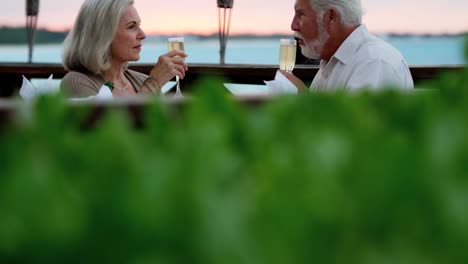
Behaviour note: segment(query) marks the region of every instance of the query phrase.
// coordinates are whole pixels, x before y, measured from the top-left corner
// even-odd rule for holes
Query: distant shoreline
[[[0,26],[0,45],[23,44],[27,44],[26,31],[26,27],[16,27]],[[69,31],[52,31],[45,29],[37,29],[35,39],[35,44],[53,44],[62,43]],[[458,37],[468,36],[468,32],[453,34],[420,34],[398,33],[387,33],[375,34],[380,37],[403,38],[417,37],[421,38]],[[291,38],[293,37],[293,33],[289,34],[233,34],[229,36],[229,39],[268,39]],[[219,39],[218,32],[206,35],[198,34],[180,34],[188,38],[203,40]],[[164,39],[174,35],[166,34],[148,34],[147,37],[150,40]]]

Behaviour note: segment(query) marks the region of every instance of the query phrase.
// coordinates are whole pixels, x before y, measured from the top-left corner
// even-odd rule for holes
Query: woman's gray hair
[[[340,13],[341,17],[341,22],[343,25],[352,26],[358,25],[362,23],[362,18],[364,11],[362,7],[361,0],[309,0],[310,6],[316,11],[319,16],[319,19],[321,19],[323,15],[327,10],[331,8],[335,8]]]
[[[118,30],[120,20],[124,13],[127,7],[133,4],[135,0],[86,0],[81,7],[76,20],[72,29],[67,36],[64,42],[62,57],[63,64],[66,69],[72,71],[85,71],[96,74],[101,74],[110,67],[111,56],[110,51],[110,46]]]

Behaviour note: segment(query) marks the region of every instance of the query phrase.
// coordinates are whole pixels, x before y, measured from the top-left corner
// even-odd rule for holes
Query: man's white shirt
[[[362,88],[375,89],[389,87],[405,89],[412,89],[414,85],[409,68],[403,57],[398,50],[381,39],[369,33],[364,25],[360,25],[342,44],[331,58],[328,63],[322,60],[320,64],[320,68],[313,81],[310,87],[311,91],[331,91],[344,88],[344,89],[351,90]]]

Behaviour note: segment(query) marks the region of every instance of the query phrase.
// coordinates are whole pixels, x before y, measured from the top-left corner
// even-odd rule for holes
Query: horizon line
[[[398,35],[427,36],[446,35],[455,36],[464,35],[468,35],[468,29],[463,31],[453,32],[445,31],[447,32],[417,32],[419,33],[411,32],[388,31],[384,32],[371,32],[372,34],[379,35]],[[199,33],[192,31],[188,31],[176,33],[162,32],[152,31],[145,34],[148,36],[159,36],[182,35],[187,35],[205,37],[211,37],[220,33],[216,31],[205,33]],[[284,32],[274,32],[270,33],[262,32],[254,32],[247,31],[243,32],[238,32],[229,34],[230,37],[243,36],[254,36],[265,37],[283,35],[295,35],[292,31],[288,33]],[[38,27],[37,30],[42,30],[55,33],[67,33],[72,29],[55,29],[45,26],[41,27]],[[1,24],[0,28],[27,28],[23,25],[15,25]]]

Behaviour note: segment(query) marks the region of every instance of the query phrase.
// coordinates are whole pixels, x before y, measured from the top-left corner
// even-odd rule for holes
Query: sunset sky
[[[364,22],[372,33],[417,33],[422,34],[431,33],[459,33],[468,31],[468,0],[362,0],[365,11]],[[216,0],[135,0],[135,5],[142,20],[142,26],[146,33],[180,34],[189,33],[208,34],[218,32],[218,10],[216,6]],[[231,24],[231,33],[251,33],[255,34],[290,33],[290,24],[293,14],[294,0],[278,0],[274,1],[256,0],[234,0],[234,6]],[[54,30],[67,30],[71,27],[83,0],[40,0],[39,27]],[[2,9],[0,19],[0,25],[21,26],[25,25],[25,0],[14,0],[10,1],[2,0]]]

